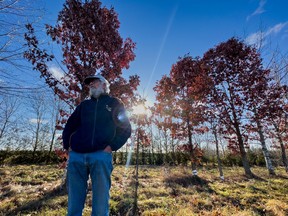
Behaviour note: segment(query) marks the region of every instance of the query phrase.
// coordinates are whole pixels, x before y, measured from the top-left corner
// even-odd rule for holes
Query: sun
[[[144,104],[140,104],[138,105],[133,107],[132,109],[132,113],[135,115],[142,115],[146,113],[147,113],[147,109]]]

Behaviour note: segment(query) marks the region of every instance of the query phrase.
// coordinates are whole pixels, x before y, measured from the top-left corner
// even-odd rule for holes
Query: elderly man
[[[112,163],[112,151],[116,151],[123,146],[131,134],[131,126],[124,107],[122,103],[116,98],[109,96],[109,83],[102,75],[96,74],[86,78],[84,82],[89,88],[91,99],[85,100],[77,107],[68,120],[63,132],[63,145],[65,149],[69,151],[68,176],[68,216],[81,216],[84,207],[87,191],[87,182],[90,175],[92,185],[92,215],[103,216],[109,215],[109,192],[111,184],[111,173],[113,168]]]

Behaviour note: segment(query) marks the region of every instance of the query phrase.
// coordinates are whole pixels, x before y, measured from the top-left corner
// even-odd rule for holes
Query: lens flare
[[[133,112],[132,110],[133,114],[137,115],[141,115],[146,113],[147,108],[142,104],[140,104],[134,107],[133,108]]]

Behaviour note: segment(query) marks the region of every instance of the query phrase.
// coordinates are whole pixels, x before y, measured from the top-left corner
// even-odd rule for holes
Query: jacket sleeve
[[[65,126],[62,134],[63,144],[63,148],[67,150],[69,149],[70,145],[70,138],[73,133],[77,130],[80,125],[80,105],[76,107],[76,108],[70,117],[69,117],[67,122]]]
[[[109,142],[110,148],[111,146],[112,151],[116,151],[122,147],[126,142],[131,135],[131,125],[125,109],[123,103],[118,100],[117,101],[115,106],[114,104],[113,115],[113,119],[116,126],[116,133],[113,139]]]

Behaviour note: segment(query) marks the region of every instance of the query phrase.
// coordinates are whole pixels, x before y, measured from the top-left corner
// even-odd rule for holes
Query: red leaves
[[[198,163],[201,156],[201,151],[194,142],[192,144],[192,135],[198,133],[203,133],[207,132],[207,128],[199,127],[200,124],[205,121],[203,113],[206,94],[210,91],[211,82],[199,58],[193,58],[187,55],[180,59],[174,64],[173,64],[170,72],[170,76],[163,76],[161,80],[157,82],[155,87],[157,103],[155,105],[154,114],[160,116],[159,120],[155,122],[158,128],[166,134],[170,134],[171,138],[186,142],[188,138],[188,144],[181,145],[178,150],[189,152],[192,161]]]
[[[59,164],[59,168],[64,168],[62,169],[66,168],[67,164],[67,161],[69,156],[67,151],[63,149],[55,149],[54,151],[55,153],[62,162]]]
[[[54,56],[49,54],[45,49],[40,48],[34,29],[31,24],[26,24],[27,32],[25,36],[29,49],[24,53],[24,57],[31,62],[35,70],[40,71],[40,76],[44,78],[48,86],[52,88],[55,94],[72,108],[73,108],[86,98],[88,93],[87,88],[82,84],[86,76],[100,72],[104,75],[107,80],[111,82],[111,94],[120,98],[127,105],[132,103],[136,100],[134,93],[140,82],[139,76],[131,76],[127,82],[122,76],[122,68],[129,68],[129,63],[134,60],[135,56],[134,52],[135,44],[130,38],[123,40],[120,35],[118,30],[120,25],[117,15],[113,8],[109,9],[101,6],[101,2],[97,0],[83,2],[79,0],[66,0],[62,10],[59,13],[57,23],[53,26],[46,24],[46,33],[54,41],[62,46],[63,58],[62,62],[66,67],[66,71],[63,78],[59,80],[54,77],[47,64],[48,62],[53,60]],[[60,112],[62,119],[57,126],[57,129],[62,129],[67,119],[67,114],[63,110]]]
[[[148,136],[146,131],[141,128],[138,128],[137,131],[138,134],[137,135],[142,146],[146,147],[150,145],[151,141],[150,143],[150,139],[149,136]]]
[[[68,159],[68,155],[66,150],[60,149],[55,149],[55,153],[59,158],[64,159]]]
[[[208,132],[209,131],[208,127],[204,126],[203,127],[197,128],[194,129],[197,134],[203,134]]]
[[[62,45],[63,57],[63,63],[69,71],[64,80],[56,80],[48,69],[47,62],[53,59],[54,55],[48,55],[45,50],[41,50],[38,46],[38,42],[34,34],[34,30],[31,24],[27,24],[28,33],[25,34],[25,38],[29,46],[29,50],[25,52],[25,57],[34,65],[36,70],[40,71],[41,76],[45,78],[46,82],[62,100],[77,105],[82,100],[86,97],[87,93],[82,85],[84,78],[88,75],[94,74],[97,71],[102,72],[111,83],[112,94],[122,97],[122,88],[128,91],[128,97],[133,97],[135,90],[139,84],[139,77],[134,76],[126,83],[122,86],[122,82],[114,82],[115,78],[123,79],[121,70],[124,68],[129,68],[129,63],[134,60],[135,56],[134,52],[135,44],[129,37],[123,41],[118,31],[120,24],[117,15],[113,8],[109,9],[101,6],[101,2],[96,0],[83,2],[79,0],[66,0],[62,10],[59,14],[56,26],[46,25],[47,34],[54,41]],[[88,68],[93,69],[89,72],[85,71]],[[60,88],[58,84],[67,88]],[[72,100],[68,97],[68,95],[72,96]],[[129,102],[123,99],[124,103]]]
[[[196,143],[192,145],[188,144],[184,144],[177,147],[179,148],[176,148],[180,151],[193,153],[191,155],[190,153],[190,158],[192,163],[194,163],[199,164],[201,160],[201,158],[203,155],[203,150],[200,149],[198,144]]]
[[[251,113],[246,111],[252,111],[256,109],[259,113],[259,107],[265,102],[265,93],[267,89],[269,79],[267,77],[269,71],[263,69],[259,55],[254,48],[247,45],[235,38],[232,38],[227,41],[220,44],[204,54],[203,61],[206,65],[207,71],[215,84],[214,89],[210,93],[208,100],[212,109],[217,108],[218,112],[216,116],[224,127],[228,130],[233,132],[237,134],[236,138],[237,142],[233,139],[229,138],[229,146],[244,145],[245,139],[244,133],[246,125],[252,124],[243,118],[248,114],[251,120]]]

